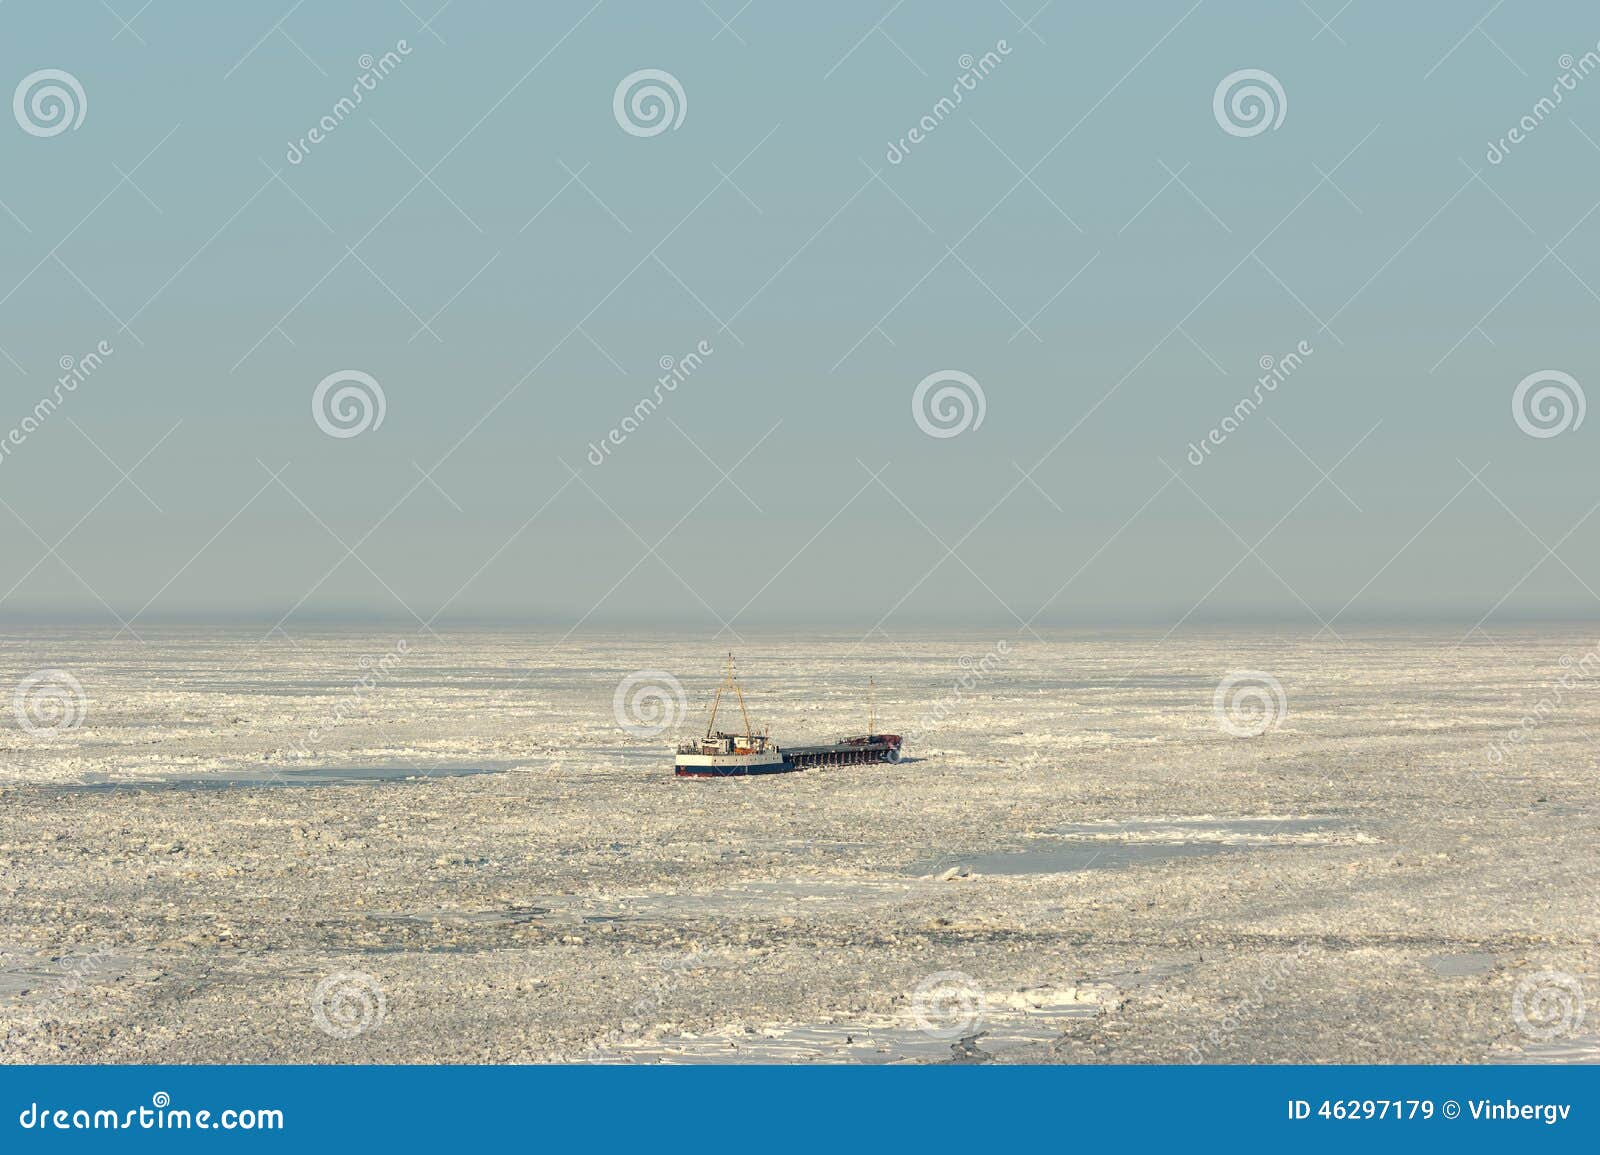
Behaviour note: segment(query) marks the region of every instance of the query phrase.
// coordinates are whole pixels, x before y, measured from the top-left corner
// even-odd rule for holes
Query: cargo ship
[[[810,768],[898,762],[901,758],[902,736],[876,733],[875,701],[869,712],[868,734],[842,738],[831,744],[781,747],[765,733],[754,732],[729,654],[726,677],[714,695],[705,735],[678,745],[674,773],[681,777],[726,777],[793,772]],[[724,694],[731,693],[736,700],[745,727],[741,734],[716,730],[717,714]]]

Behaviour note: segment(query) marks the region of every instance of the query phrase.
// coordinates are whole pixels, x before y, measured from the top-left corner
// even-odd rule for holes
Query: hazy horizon
[[[713,647],[730,639],[692,618],[592,618],[574,631],[571,618],[555,612],[545,615],[458,615],[433,623],[435,632],[518,629],[571,635],[574,640],[634,633],[706,637]],[[1143,633],[1172,631],[1174,635],[1217,631],[1260,632],[1304,631],[1304,621],[1293,616],[1229,617],[1196,613],[1174,628],[1172,617],[1073,619],[1040,619],[1032,627],[1043,634]],[[1469,614],[1426,616],[1399,612],[1386,616],[1372,614],[1340,620],[1338,633],[1415,631],[1423,633],[1494,634]],[[267,630],[288,628],[266,610],[252,613],[152,613],[139,617],[138,632],[165,628]],[[884,629],[868,618],[753,619],[738,626],[739,635],[757,637],[802,633],[870,635]],[[401,633],[428,633],[419,622],[401,614],[320,612],[295,614],[293,620],[302,630],[353,630],[394,627]],[[981,633],[1001,637],[1026,637],[1028,632],[1002,618],[957,618],[897,617],[897,632],[924,635]],[[117,622],[104,615],[0,612],[0,632],[52,627],[119,630]],[[1552,613],[1548,616],[1502,615],[1497,618],[1497,631],[1600,630],[1600,616]]]

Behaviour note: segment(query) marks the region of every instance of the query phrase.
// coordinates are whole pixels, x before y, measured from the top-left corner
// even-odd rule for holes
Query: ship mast
[[[875,716],[875,678],[869,678],[869,724],[867,733],[869,737],[876,733]]]
[[[730,651],[727,657],[727,670],[723,684],[717,690],[713,700],[706,734],[708,738],[713,735],[718,707],[722,695],[725,690],[732,689],[738,703],[745,726],[747,741],[753,741],[753,731],[742,696],[742,692],[735,678],[733,656]]]
[[[733,674],[733,657],[730,651],[728,658],[728,680],[734,690],[745,725],[747,742],[753,746],[753,731],[743,699],[742,692]]]
[[[722,692],[728,683],[726,677],[724,683],[720,685],[715,693],[711,707],[709,719],[705,737],[709,738],[713,735],[718,707]],[[730,674],[731,672],[731,653],[730,655]]]

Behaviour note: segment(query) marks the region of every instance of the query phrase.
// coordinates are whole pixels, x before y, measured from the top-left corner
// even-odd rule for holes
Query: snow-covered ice
[[[967,1061],[1592,1061],[1600,1003],[1600,828],[1594,736],[1600,693],[1572,664],[1594,641],[1558,628],[1473,634],[1344,631],[1342,640],[1270,632],[1151,634],[748,635],[737,650],[753,721],[791,744],[864,731],[868,677],[876,678],[879,728],[909,735],[905,762],[744,780],[674,780],[670,745],[702,721],[723,651],[709,637],[461,631],[438,638],[372,629],[278,634],[171,628],[113,640],[109,631],[34,628],[4,637],[6,694],[38,670],[69,671],[83,687],[81,726],[52,734],[5,720],[0,762],[0,1057],[7,1061]],[[659,736],[619,728],[613,694],[633,671],[669,672],[686,689],[687,715]],[[1232,733],[1215,714],[1217,685],[1232,671],[1266,672],[1283,692],[1260,735]],[[356,1032],[322,1030],[314,1004],[340,997],[355,1011]]]

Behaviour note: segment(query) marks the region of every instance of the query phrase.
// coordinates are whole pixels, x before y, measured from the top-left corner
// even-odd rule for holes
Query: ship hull
[[[796,772],[804,767],[792,765],[786,760],[775,764],[763,764],[747,766],[733,765],[716,767],[692,765],[688,766],[680,764],[675,767],[675,774],[680,777],[709,778],[738,777]]]
[[[722,777],[747,776],[788,772],[801,768],[790,764],[789,760],[776,751],[757,754],[692,754],[680,753],[675,764],[675,775],[682,777]]]
[[[844,739],[832,745],[788,747],[784,749],[785,758],[799,769],[816,767],[848,766],[879,763],[897,763],[901,756],[902,738],[898,735],[870,735],[862,737]]]
[[[838,767],[900,762],[902,738],[897,735],[870,735],[865,737],[845,739],[829,745],[786,747],[778,758],[767,752],[759,755],[680,754],[674,768],[676,776],[701,778],[738,777],[793,772],[813,768]]]

